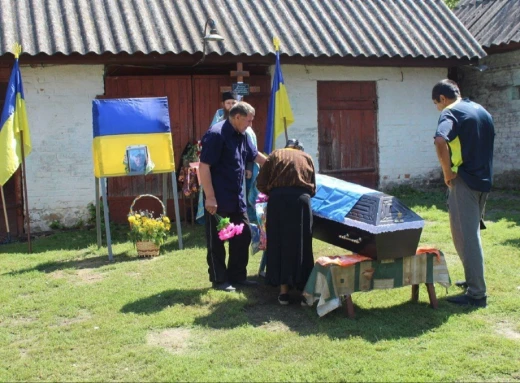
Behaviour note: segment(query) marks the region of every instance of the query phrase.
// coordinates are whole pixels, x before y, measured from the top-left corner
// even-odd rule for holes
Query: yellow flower
[[[171,227],[169,218],[162,215],[157,218],[153,218],[153,212],[147,212],[139,211],[139,213],[133,213],[128,216],[128,220],[130,224],[130,228],[129,237],[134,243],[138,241],[150,241],[159,246],[163,244],[168,237],[170,228]]]

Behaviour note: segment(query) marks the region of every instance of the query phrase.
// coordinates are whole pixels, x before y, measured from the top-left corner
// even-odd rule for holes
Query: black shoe
[[[254,287],[259,285],[260,284],[256,281],[252,280],[242,280],[244,281],[234,282],[233,283],[234,285],[242,287]]]
[[[458,288],[467,289],[468,287],[468,283],[467,285],[466,281],[456,281],[455,284],[455,286],[460,287]]]
[[[469,305],[471,306],[484,308],[487,307],[487,297],[482,297],[484,298],[477,299],[467,296],[469,295],[462,294],[464,295],[460,295],[452,297],[448,297],[447,300],[448,302],[463,306]]]
[[[219,283],[213,282],[212,287],[214,288],[212,289],[228,292],[233,292],[236,290],[229,282],[225,282]]]
[[[302,295],[301,298],[301,306],[304,307],[311,307],[312,305],[311,303],[310,305],[306,297]]]
[[[280,294],[278,297],[278,302],[282,305],[288,305],[289,303],[289,294]]]

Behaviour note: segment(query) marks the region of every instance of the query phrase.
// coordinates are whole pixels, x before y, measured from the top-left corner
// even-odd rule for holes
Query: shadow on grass
[[[110,262],[107,255],[92,257],[81,259],[75,259],[63,261],[54,261],[38,264],[37,266],[33,267],[2,274],[4,275],[18,275],[34,271],[38,271],[44,273],[51,273],[58,270],[77,269],[92,269],[123,262],[138,261],[139,258],[128,256],[128,252],[121,252],[123,253],[114,254],[114,262]]]
[[[206,248],[205,230],[203,225],[190,225],[182,224],[183,249],[198,248]],[[160,247],[166,252],[171,252],[177,250],[179,250],[178,237],[175,235],[172,240],[169,241]],[[172,233],[177,234],[176,224],[172,224]]]
[[[508,239],[510,240],[503,241],[502,244],[518,248],[520,248],[520,239]]]
[[[209,289],[182,290],[168,290],[164,291],[159,294],[155,294],[146,298],[141,299],[123,306],[120,311],[123,313],[132,313],[150,315],[161,311],[171,306],[181,304],[186,306],[193,305],[203,305],[201,298],[207,293]]]
[[[247,299],[223,299],[213,304],[201,298],[207,294],[209,289],[169,290],[128,304],[122,307],[121,312],[152,315],[174,305],[211,305],[209,315],[195,319],[194,324],[203,327],[218,329],[231,329],[247,325],[264,329],[268,331],[292,331],[304,336],[324,334],[333,339],[359,337],[374,343],[385,340],[416,337],[440,327],[454,314],[468,313],[470,309],[458,307],[439,299],[439,308],[433,311],[426,302],[415,303],[407,302],[390,307],[365,309],[355,306],[356,319],[347,319],[344,307],[338,308],[320,319],[316,312],[316,307],[301,307],[298,302],[283,307],[277,302],[278,289],[267,286],[261,286],[254,288],[247,288],[240,290]],[[218,292],[225,297],[233,297],[232,293]],[[292,292],[295,299],[299,294]]]
[[[68,250],[81,250],[97,244],[97,234],[95,229],[89,228],[82,229],[71,229],[63,230],[47,233],[43,235],[36,233],[31,241],[32,245],[32,254],[37,254],[51,251]],[[22,237],[15,242],[4,245],[0,248],[3,253],[23,253],[28,254],[28,246],[26,238]],[[112,245],[128,242],[127,230],[122,225],[118,225],[111,233],[112,241]],[[106,241],[103,235],[102,245],[106,247]]]
[[[38,254],[51,251],[68,250],[81,250],[97,245],[97,233],[95,228],[86,228],[82,229],[71,229],[48,232],[42,234],[36,233],[32,239],[32,254]],[[184,249],[205,247],[204,227],[199,225],[191,226],[182,225],[183,247]],[[0,244],[0,252],[4,254],[14,253],[25,254],[29,254],[28,249],[27,239],[22,237],[5,244]],[[128,233],[128,229],[126,225],[113,225],[111,233],[112,245],[115,245],[129,242]],[[173,236],[161,248],[163,253],[179,250],[177,234],[175,224],[172,232]],[[103,248],[107,246],[105,237],[103,234],[102,244]]]

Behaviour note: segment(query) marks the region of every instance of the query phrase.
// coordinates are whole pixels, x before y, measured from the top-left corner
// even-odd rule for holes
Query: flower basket
[[[137,251],[139,257],[153,257],[159,255],[160,245],[164,243],[170,229],[170,221],[166,214],[166,210],[164,205],[160,199],[153,195],[147,194],[143,194],[135,198],[131,205],[128,216],[128,220],[130,225],[130,231],[129,235],[136,247]],[[162,214],[157,218],[153,217],[153,212],[145,211],[134,212],[135,203],[140,199],[146,197],[153,198],[160,203],[162,210]]]
[[[160,251],[160,247],[156,245],[153,242],[149,241],[138,241],[140,242],[136,242],[136,245],[138,257],[151,257],[158,256]]]

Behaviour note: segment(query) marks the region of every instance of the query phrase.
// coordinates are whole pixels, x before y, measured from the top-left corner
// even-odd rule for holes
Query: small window
[[[513,86],[512,89],[512,100],[520,100],[520,86]]]

